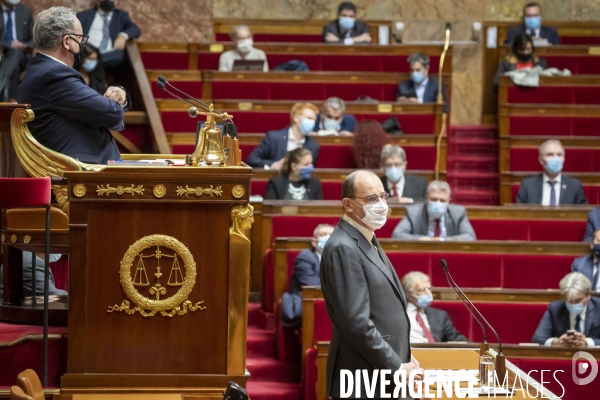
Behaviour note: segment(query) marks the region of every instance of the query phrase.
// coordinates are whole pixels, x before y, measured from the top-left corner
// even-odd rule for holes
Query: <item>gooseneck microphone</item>
[[[506,369],[505,356],[503,355],[502,344],[499,336],[496,331],[469,299],[456,283],[453,279],[448,269],[446,260],[442,259],[440,263],[445,272],[446,278],[449,284],[461,299],[471,314],[481,327],[482,328],[484,341],[480,348],[480,356],[486,342],[486,333],[481,321],[490,329],[496,338],[499,346],[499,351],[495,358],[496,360],[496,369],[497,375],[501,382],[502,382],[506,373]],[[465,303],[468,302],[472,309]],[[479,320],[475,314],[476,313],[481,320]]]
[[[169,94],[173,97],[178,99],[193,106],[193,107],[197,107],[198,105],[191,102],[173,93],[167,89],[164,83],[160,81],[156,83],[159,89],[163,90]]]
[[[171,84],[170,84],[162,75],[158,77],[158,81],[157,85],[158,85],[160,89],[160,83],[161,83],[168,86],[186,97],[191,99],[193,100],[205,108],[209,110],[210,106],[198,99],[190,95]],[[217,113],[221,113],[217,110],[213,110]],[[197,104],[194,106],[198,106]]]

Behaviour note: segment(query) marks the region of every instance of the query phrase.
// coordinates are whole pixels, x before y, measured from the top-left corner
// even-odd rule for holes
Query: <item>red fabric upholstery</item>
[[[340,217],[308,216],[301,216],[303,217],[293,216],[278,215],[272,217],[272,238],[283,237],[312,237],[315,227],[320,224],[329,224],[336,226],[340,219]]]
[[[479,288],[484,287],[492,288],[497,287],[502,287],[502,255],[498,254],[444,254],[432,253],[431,269],[432,285],[437,286],[444,287],[448,286],[444,272],[440,265],[440,260],[445,259],[449,267],[453,277],[457,284],[461,287]]]
[[[212,95],[214,99],[270,99],[269,92],[269,85],[264,82],[237,82],[239,81],[225,82],[219,81],[217,82],[212,82]]]
[[[526,241],[530,240],[529,235],[529,228],[525,221],[509,220],[470,220],[472,226],[475,231],[478,240],[521,240]]]
[[[525,103],[548,104],[574,104],[574,92],[576,88],[562,87],[535,87],[513,86],[508,87],[508,103]]]
[[[341,190],[343,182],[339,181],[322,181],[323,200],[339,200],[341,197]]]
[[[317,349],[311,348],[306,350],[305,354],[304,385],[303,389],[304,391],[304,400],[316,400],[317,384],[317,368],[316,364],[317,358]]]
[[[510,117],[510,135],[558,136],[600,136],[600,118],[577,118],[544,116],[540,117],[529,116],[525,117],[516,117]]]
[[[313,338],[313,344],[322,341],[330,341],[332,334],[332,330],[331,323],[326,307],[324,299],[316,299],[314,302],[314,316],[315,320]]]
[[[402,218],[394,217],[389,217],[386,223],[381,229],[377,231],[377,237],[380,238],[391,238],[392,236],[393,231],[398,224],[400,223],[401,219]]]
[[[590,149],[578,149],[567,148],[563,172],[598,172],[600,169],[600,150]],[[537,148],[510,148],[510,171],[522,171],[526,172],[531,171],[540,171],[541,167],[539,163],[539,154]]]
[[[187,53],[142,52],[141,53],[142,61],[145,69],[188,69],[189,65],[189,58]]]
[[[264,263],[264,296],[265,310],[268,312],[274,312],[274,294],[273,290],[274,286],[274,257],[273,250],[274,249],[270,248],[265,251]]]
[[[531,236],[530,240],[535,241],[557,241],[557,238],[567,241],[573,240],[574,241],[581,241],[584,236],[586,221],[546,221],[540,220],[531,222]]]
[[[504,260],[503,277],[503,287],[507,288],[524,289],[553,289],[557,288],[560,281],[566,274],[570,272],[570,267],[576,256],[562,256],[554,255],[550,256],[538,255],[507,255],[502,256]],[[523,271],[527,271],[525,275]],[[584,237],[581,234],[580,238]]]
[[[449,314],[456,329],[468,338],[472,337],[472,329],[480,329],[476,322],[473,321],[471,315],[462,302],[458,301],[451,302],[449,301],[433,301],[432,307],[444,310]]]
[[[561,36],[561,45],[591,45],[600,44],[600,36]]]
[[[406,273],[413,271],[420,271],[428,275],[431,273],[431,257],[429,254],[421,253],[406,253],[388,252],[387,255],[399,278],[401,280]]]
[[[572,136],[600,136],[600,118],[572,118]]]
[[[568,56],[547,56],[545,57],[548,63],[548,68],[569,69],[574,74],[600,74],[600,62],[599,64],[600,57],[596,56],[576,56],[570,55]]]
[[[353,153],[353,147],[344,145],[328,145],[326,146],[320,146],[319,157],[315,166],[317,168],[339,168],[350,169],[355,167]],[[337,194],[339,199],[341,191]]]
[[[482,314],[495,329],[503,343],[507,343],[515,344],[525,342],[531,342],[532,337],[543,315],[547,308],[547,304],[525,303],[495,303],[475,302],[475,304]],[[472,331],[472,340],[478,342],[482,340],[482,332],[476,322],[473,322]],[[495,339],[492,333],[488,331],[488,341],[493,343]],[[507,316],[510,316],[510,323],[507,322]]]
[[[206,52],[198,54],[197,61],[199,70],[218,70],[219,59],[221,55],[221,53]]]
[[[431,114],[398,114],[400,115],[395,115],[403,130],[404,134],[435,134],[435,115]],[[390,114],[385,114],[354,114],[358,121],[365,119],[374,119],[380,122],[382,122],[390,118]]]
[[[263,180],[252,180],[250,184],[250,194],[253,195],[259,195],[264,197],[264,196],[266,192],[267,181]]]
[[[48,205],[51,200],[51,181],[50,177],[44,177],[42,178],[0,178],[0,208],[23,207],[38,207]]]
[[[574,89],[574,104],[600,104],[600,87],[579,87]]]
[[[175,87],[179,88],[192,96],[198,98],[202,99],[202,82],[185,81],[187,82],[175,82],[174,85]],[[159,89],[156,82],[152,82],[151,86],[154,97],[158,99],[170,99],[173,97],[164,90]],[[174,92],[174,89],[169,91]]]

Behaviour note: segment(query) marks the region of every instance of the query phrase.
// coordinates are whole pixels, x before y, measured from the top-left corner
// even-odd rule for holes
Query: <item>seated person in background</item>
[[[104,68],[100,60],[100,52],[93,46],[88,44],[85,48],[83,63],[79,65],[77,69],[89,87],[95,90],[100,94],[104,94],[108,88]]]
[[[560,38],[556,29],[554,28],[542,26],[541,23],[542,18],[541,15],[541,7],[538,3],[532,2],[525,5],[523,9],[523,21],[524,25],[511,28],[508,32],[505,40],[504,45],[508,45],[512,44],[515,37],[523,33],[526,33],[534,39],[543,39],[547,40],[548,44],[556,45],[560,44]]]
[[[404,104],[409,104],[436,103],[438,94],[438,80],[433,77],[429,77],[430,59],[428,55],[424,53],[414,53],[409,56],[407,60],[410,66],[411,74],[411,80],[399,83],[396,95],[397,101]],[[448,112],[445,86],[442,82],[442,93],[444,106],[442,112]]]
[[[589,279],[580,272],[571,272],[561,280],[559,286],[564,299],[551,302],[541,320],[532,339],[532,342],[548,346],[554,346],[582,348],[600,346],[600,299],[591,296],[591,285]]]
[[[314,130],[315,122],[318,111],[317,107],[310,103],[301,102],[295,104],[292,108],[290,114],[290,126],[276,131],[269,131],[261,142],[252,152],[245,163],[254,168],[263,168],[267,169],[280,170],[283,164],[286,153],[299,148],[305,148],[311,151],[313,158],[313,163],[317,162],[319,151],[319,144],[313,139],[307,135]]]
[[[539,161],[543,168],[543,173],[523,180],[516,198],[516,203],[540,204],[544,206],[549,206],[571,204],[589,204],[583,189],[581,181],[561,174],[565,157],[565,150],[560,141],[554,139],[550,139],[543,143],[539,149]]]
[[[366,119],[357,123],[355,131],[353,151],[354,151],[355,166],[360,169],[378,169],[380,165],[380,155],[382,150],[385,145],[389,144],[390,140],[382,126],[378,121],[371,119]]]
[[[312,173],[314,169],[312,153],[308,149],[302,148],[298,148],[287,153],[282,167],[278,176],[270,179],[267,186],[265,200],[322,200],[323,198],[321,183],[318,179],[312,177]]]
[[[30,131],[39,142],[50,149],[87,163],[106,164],[108,160],[120,160],[120,152],[109,130],[119,131],[124,129],[124,113],[129,106],[126,93],[122,88],[109,87],[104,95],[98,93],[87,85],[82,77],[72,66],[77,62],[82,62],[87,38],[82,32],[81,24],[71,9],[63,7],[53,7],[39,13],[34,28],[34,38],[38,51],[33,60],[27,67],[24,79],[20,86],[18,97],[19,103],[30,104],[36,118],[28,124]]]
[[[518,34],[512,43],[511,49],[498,68],[493,83],[493,90],[497,93],[500,77],[502,76],[507,72],[539,66],[543,69],[547,69],[547,63],[545,59],[539,58],[535,55],[535,49],[533,41],[531,37],[525,33]]]
[[[571,271],[575,272],[579,272],[585,275],[591,281],[591,290],[594,291],[600,292],[599,272],[600,268],[600,230],[597,230],[590,244],[591,253],[587,255],[574,260],[571,267]]]
[[[385,190],[390,196],[388,202],[395,200],[401,203],[411,203],[425,200],[426,193],[428,182],[424,178],[405,174],[407,166],[406,153],[401,147],[388,144],[383,147],[380,158],[381,162],[381,167],[385,172],[385,176],[381,178]]]
[[[319,224],[314,231],[311,240],[311,247],[306,249],[299,253],[294,262],[294,269],[291,277],[290,286],[290,292],[284,293],[282,300],[282,322],[284,326],[289,327],[300,324],[302,315],[302,298],[300,294],[302,291],[302,286],[320,286],[320,264],[321,254],[326,243],[333,232],[334,226],[327,224]]]
[[[357,43],[371,43],[372,39],[368,26],[365,22],[356,20],[357,12],[356,6],[350,2],[342,2],[338,8],[338,19],[330,23],[323,28],[322,41],[328,43],[342,43],[346,45],[351,45]]]
[[[594,238],[594,234],[600,227],[600,206],[589,212],[588,216],[588,220],[586,225],[586,229],[583,241],[586,242],[591,242]]]
[[[230,34],[230,37],[236,49],[229,50],[221,54],[219,61],[219,71],[227,72],[232,71],[234,62],[236,60],[264,60],[263,72],[268,72],[269,70],[267,59],[265,52],[253,47],[253,35],[249,27],[244,25],[236,26]]]
[[[322,110],[317,116],[315,124],[315,131],[310,133],[311,136],[317,135],[328,136],[332,135],[337,136],[352,136],[357,122],[354,116],[345,114],[346,108],[344,101],[337,97],[330,97],[324,102]]]
[[[33,277],[32,262],[32,252],[23,252],[22,256],[23,278],[23,294],[26,296],[32,296],[32,281]],[[45,261],[36,255],[36,295],[43,295],[44,291]],[[49,295],[67,295],[66,291],[56,288],[52,269],[50,269],[49,284]],[[3,268],[0,264],[0,298],[2,298],[3,292]],[[50,254],[50,263],[60,260],[61,255]]]
[[[77,17],[81,22],[84,35],[89,35],[89,43],[98,49],[102,55],[102,62],[105,68],[110,69],[115,69],[125,62],[125,50],[126,42],[130,39],[135,39],[139,38],[141,34],[141,30],[131,19],[127,11],[116,9],[114,0],[96,0],[96,6],[90,9],[77,13]]]
[[[406,311],[411,324],[410,339],[410,343],[428,343],[458,341],[469,341],[466,337],[456,330],[449,315],[446,311],[430,307],[433,300],[433,296],[431,290],[431,282],[429,276],[419,271],[408,272],[402,279],[401,284],[406,295],[407,303]]]
[[[458,241],[476,241],[476,235],[468,219],[465,207],[459,205],[449,204],[450,200],[451,190],[447,182],[435,180],[428,185],[426,195],[426,202],[407,206],[404,217],[394,230],[392,237],[407,240],[414,240],[443,241],[447,240]]]

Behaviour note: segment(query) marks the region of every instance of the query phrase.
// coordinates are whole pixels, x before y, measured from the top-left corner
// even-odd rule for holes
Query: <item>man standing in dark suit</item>
[[[600,299],[591,297],[591,283],[586,276],[578,272],[571,272],[562,279],[559,285],[564,298],[550,303],[533,337],[532,342],[548,346],[558,346],[582,348],[600,346]]]
[[[544,173],[523,180],[516,198],[516,203],[540,204],[544,206],[555,206],[567,204],[589,204],[583,189],[581,181],[561,174],[565,158],[565,149],[559,140],[551,139],[543,143],[539,149],[539,161],[543,168]]]
[[[590,244],[590,248],[591,252],[588,255],[575,259],[571,267],[571,271],[583,273],[591,282],[592,291],[600,291],[599,273],[600,267],[600,228],[594,234]]]
[[[413,369],[420,369],[418,376],[422,379],[422,372],[418,363],[411,354],[410,343],[410,322],[406,313],[407,301],[396,273],[373,233],[385,224],[388,207],[386,203],[387,195],[379,178],[370,171],[359,170],[349,175],[343,183],[342,191],[344,215],[326,243],[321,260],[321,285],[327,309],[332,325],[332,334],[327,361],[326,376],[327,394],[335,399],[340,397],[341,370],[349,370],[353,375],[356,370],[366,370],[371,377],[374,370],[388,369],[393,373],[401,368],[406,370],[407,378]],[[361,395],[366,396],[364,381],[361,380]],[[378,380],[375,393],[381,393]],[[353,389],[350,398],[357,398]]]
[[[81,22],[84,34],[89,36],[89,43],[99,49],[102,56],[102,62],[106,69],[114,69],[123,63],[125,59],[125,55],[124,51],[127,40],[139,38],[141,31],[137,25],[132,21],[128,13],[124,10],[116,9],[114,0],[96,0],[96,7],[84,11],[77,14],[78,18]]]
[[[411,74],[411,80],[406,81],[399,84],[396,95],[397,101],[401,103],[408,104],[436,103],[438,94],[439,86],[438,80],[433,77],[429,77],[430,59],[428,55],[424,53],[414,53],[409,56],[407,60],[410,66]],[[443,112],[448,113],[448,108],[446,96],[445,86],[442,82]]]
[[[373,41],[368,26],[365,22],[356,20],[357,12],[356,6],[350,2],[342,2],[338,8],[338,19],[330,23],[323,28],[322,41],[326,43],[342,43],[346,45],[352,45],[356,43],[369,43]]]
[[[38,51],[32,62],[28,65],[24,79],[20,87],[18,101],[30,104],[36,118],[28,124],[31,133],[41,144],[53,150],[88,163],[106,164],[108,160],[120,159],[119,150],[109,130],[119,131],[124,128],[123,118],[125,109],[129,106],[125,91],[121,88],[109,87],[105,94],[101,95],[87,85],[82,77],[73,67],[76,61],[80,62],[83,57],[87,36],[83,35],[81,25],[73,10],[63,7],[53,7],[39,13],[34,28],[34,38]]]
[[[289,327],[296,326],[301,323],[302,313],[302,299],[301,294],[303,286],[320,286],[320,265],[321,255],[325,245],[335,228],[328,224],[320,224],[315,228],[311,242],[311,247],[306,249],[299,253],[294,262],[294,268],[290,282],[290,291],[284,294],[282,300],[282,322],[284,326]]]
[[[310,103],[305,103],[301,102],[294,105],[291,110],[290,115],[290,126],[280,130],[273,131],[269,131],[261,142],[251,153],[246,161],[249,166],[256,168],[262,168],[276,170],[281,170],[286,153],[302,147],[311,151],[313,158],[313,164],[316,164],[319,152],[319,144],[307,134],[314,131],[316,116],[318,112],[318,108]]]
[[[476,241],[476,235],[468,219],[465,207],[460,205],[450,204],[451,190],[447,182],[436,180],[427,185],[426,202],[408,206],[404,217],[394,230],[392,237],[407,240],[444,241],[448,240],[461,241]]]
[[[525,5],[523,9],[523,25],[521,26],[511,28],[508,32],[504,44],[507,45],[511,45],[515,37],[522,33],[526,33],[534,39],[545,39],[551,45],[560,45],[560,38],[556,29],[554,28],[542,26],[541,23],[542,18],[541,15],[541,7],[538,3],[532,2]]]
[[[402,279],[402,285],[408,299],[407,313],[411,323],[411,343],[428,343],[458,341],[469,341],[466,337],[456,330],[449,315],[446,311],[430,307],[433,300],[433,296],[431,290],[431,282],[429,276],[419,271],[414,271],[406,274]]]
[[[381,167],[385,172],[385,176],[381,178],[384,189],[390,196],[390,201],[398,201],[401,203],[407,203],[420,202],[425,200],[426,193],[428,182],[425,178],[405,174],[407,167],[406,153],[401,147],[388,144],[383,147],[380,159],[381,161]]]
[[[24,70],[31,57],[30,53],[35,46],[33,39],[33,17],[31,9],[25,5],[19,4],[21,0],[0,0],[3,16],[0,20],[1,44],[3,48],[3,54],[2,61],[0,65],[0,101],[7,101],[16,98],[20,72]]]

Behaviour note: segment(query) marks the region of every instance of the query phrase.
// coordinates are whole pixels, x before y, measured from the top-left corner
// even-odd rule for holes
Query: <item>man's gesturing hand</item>
[[[126,94],[124,90],[118,87],[110,86],[112,87],[109,87],[104,95],[107,98],[113,100],[122,106],[125,104],[126,98]]]

